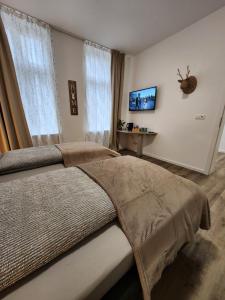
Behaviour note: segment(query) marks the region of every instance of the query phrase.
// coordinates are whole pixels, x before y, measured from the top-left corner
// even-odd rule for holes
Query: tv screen
[[[153,87],[152,87],[140,90],[130,92],[129,97],[129,111],[138,111],[155,110],[156,100],[157,91],[157,87],[155,86]]]

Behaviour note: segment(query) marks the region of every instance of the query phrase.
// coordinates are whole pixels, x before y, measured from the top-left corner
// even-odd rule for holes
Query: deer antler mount
[[[186,78],[183,78],[183,77],[178,67],[178,71],[177,75],[181,78],[177,81],[180,83],[180,87],[184,94],[191,94],[196,89],[197,85],[197,78],[194,76],[190,76],[190,69],[188,65],[187,68]]]

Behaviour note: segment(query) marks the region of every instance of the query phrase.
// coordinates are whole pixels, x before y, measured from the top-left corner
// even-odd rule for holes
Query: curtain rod
[[[85,39],[78,36],[57,26],[51,24],[41,19],[24,12],[20,10],[9,5],[6,5],[1,2],[0,1],[0,6],[4,6],[17,11],[20,13],[27,15],[27,16],[35,19],[39,21],[47,24],[53,29],[57,31],[68,35],[74,38],[78,39],[82,41],[85,41]]]
[[[46,22],[39,18],[35,17],[20,10],[7,4],[7,5],[1,2],[0,3],[0,7],[3,6],[4,6],[17,11],[20,13],[27,15],[27,16],[35,19],[46,24],[47,24],[53,29],[57,31],[65,34],[71,37],[79,40],[83,42],[87,40],[70,32],[66,30],[61,28],[61,27],[56,26]],[[96,44],[110,50],[112,50],[104,45],[99,45],[97,42]]]
[[[47,24],[53,29],[57,31],[65,34],[74,38],[78,39],[82,41],[85,41],[85,39],[78,36],[70,32],[59,27],[46,22],[47,21],[45,21],[41,19],[24,12],[20,10],[9,5],[4,4],[1,2],[0,1],[0,6],[4,6],[19,12],[20,13],[27,15],[27,16],[35,19],[46,24]]]

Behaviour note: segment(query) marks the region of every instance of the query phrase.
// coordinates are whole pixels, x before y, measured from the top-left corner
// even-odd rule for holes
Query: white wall
[[[83,42],[80,40],[63,33],[53,30],[53,46],[54,50],[55,66],[56,78],[59,102],[59,112],[61,121],[63,142],[75,141],[79,141],[84,139],[84,101],[85,97],[84,88],[83,65]],[[78,112],[78,116],[70,115],[70,107],[68,87],[68,80],[73,80],[77,81]]]
[[[126,74],[124,93],[122,116],[126,120],[151,129],[159,133],[154,139],[145,140],[147,145],[143,148],[145,154],[156,157],[203,172],[208,173],[210,166],[210,160],[212,157],[218,131],[218,126],[220,118],[222,114],[225,97],[225,7],[199,21],[191,26],[133,57],[126,60],[126,69],[132,69],[133,76]],[[158,85],[157,109],[152,112],[128,112],[128,91],[132,89],[138,89],[148,87]],[[184,96],[179,88],[177,72],[177,67],[181,68],[182,73],[184,73],[188,64],[190,65],[191,73],[197,76],[198,82],[198,86],[195,92],[188,96]],[[208,115],[204,121],[195,120],[195,115],[202,113]]]
[[[121,118],[125,120],[128,120],[129,118],[128,101],[129,97],[129,91],[131,91],[133,87],[133,79],[134,57],[131,55],[126,55],[125,58],[124,80],[123,95],[123,99],[121,107]]]

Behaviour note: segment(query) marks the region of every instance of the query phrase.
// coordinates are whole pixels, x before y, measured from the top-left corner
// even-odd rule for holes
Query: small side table
[[[117,130],[118,135],[121,134],[137,135],[138,137],[137,154],[138,157],[141,157],[143,154],[143,137],[146,136],[154,136],[158,134],[155,132],[135,132],[123,130]]]

